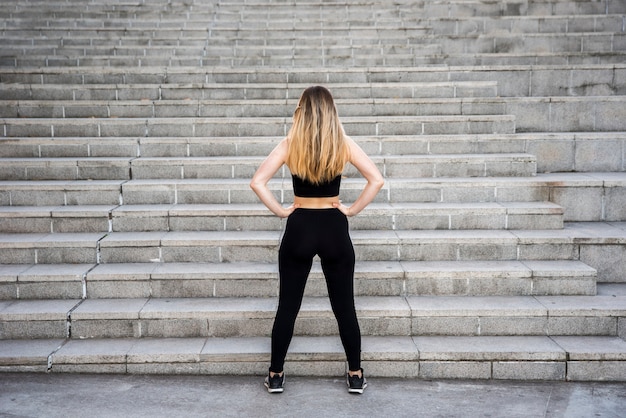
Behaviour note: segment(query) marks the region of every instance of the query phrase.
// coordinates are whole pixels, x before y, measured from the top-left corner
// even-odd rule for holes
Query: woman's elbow
[[[381,174],[380,176],[376,176],[371,182],[376,189],[379,190],[384,186],[385,182],[384,178]]]
[[[262,185],[261,184],[259,181],[253,178],[249,184],[249,186],[253,191],[258,192],[258,191]]]

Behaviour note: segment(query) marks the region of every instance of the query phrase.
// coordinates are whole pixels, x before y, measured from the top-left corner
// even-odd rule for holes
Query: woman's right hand
[[[282,213],[278,216],[281,218],[286,218],[290,216],[300,205],[296,204],[293,204],[288,207],[283,209]]]

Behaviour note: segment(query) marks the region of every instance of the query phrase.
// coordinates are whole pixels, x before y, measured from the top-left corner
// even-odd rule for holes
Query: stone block
[[[567,381],[624,381],[624,377],[626,376],[626,363],[623,361],[567,361]]]
[[[626,282],[626,276],[624,273],[626,270],[626,248],[621,245],[580,245],[580,260],[597,270],[597,274],[598,282],[613,282],[622,283]]]
[[[101,187],[94,187],[84,188],[79,186],[75,189],[66,190],[64,204],[69,205],[118,205],[120,202],[120,185],[116,182],[109,185],[105,184]]]
[[[67,263],[74,264],[78,264],[97,263],[97,254],[95,248],[86,248],[80,245],[73,246],[71,245],[67,245],[63,247],[53,247],[37,248],[37,262],[41,264],[63,264]]]
[[[521,380],[527,381],[540,380],[563,381],[566,377],[566,362],[539,362],[535,361],[531,362],[525,361],[522,362],[509,361],[505,362],[493,362],[492,379]]]
[[[222,338],[225,337],[242,337],[259,336],[266,337],[270,336],[273,322],[273,318],[256,318],[245,320],[238,319],[234,320],[222,319],[209,319],[209,336]],[[294,332],[294,335],[311,335],[309,334],[304,334],[300,332]]]
[[[600,125],[597,114],[593,113],[594,103],[585,101],[571,100],[563,100],[550,103],[549,109],[550,121],[550,131],[565,132],[579,131],[588,132],[601,129],[606,129]]]
[[[571,72],[571,79],[569,89],[569,94],[580,96],[612,96],[614,90],[615,76],[615,70],[609,69],[600,69],[574,68]]]
[[[95,299],[118,298],[139,298],[153,296],[160,297],[154,294],[153,289],[154,285],[147,281],[133,280],[127,280],[123,279],[118,281],[113,280],[109,281],[100,280],[96,281],[87,281],[86,292],[88,298]]]
[[[573,244],[563,243],[548,244],[540,243],[519,243],[517,260],[573,260],[578,258],[578,246]]]
[[[596,279],[595,275],[589,275],[591,276],[574,278],[566,277],[561,278],[547,277],[534,277],[533,279],[532,294],[540,296],[549,295],[596,295]]]
[[[58,339],[67,337],[67,323],[65,319],[53,320],[44,320],[30,319],[25,321],[6,321],[4,320],[0,322],[0,336],[3,340],[12,339]]]
[[[13,366],[15,371],[24,371],[43,372],[47,371],[48,363],[48,356],[60,347],[63,343],[63,339],[47,339],[43,340],[4,340],[0,346],[0,366],[3,370],[10,371]]]
[[[490,379],[492,376],[491,367],[491,363],[487,361],[419,361],[419,377],[422,379]]]
[[[126,183],[122,185],[122,197],[125,204],[171,204],[176,203],[177,197],[177,191],[176,184],[158,184],[150,182],[134,182],[130,183]]]
[[[423,317],[422,316],[412,318],[411,335],[435,335],[458,336],[463,336],[478,335],[479,329],[479,319],[475,317],[449,316],[445,317]]]
[[[13,217],[9,218],[0,218],[0,230],[4,233],[43,233],[51,231],[51,221],[49,215],[48,216],[39,218],[32,217],[18,218]]]
[[[617,328],[617,317],[599,317],[595,316],[587,317],[582,316],[568,317],[559,317],[557,313],[552,313],[548,320],[548,335],[615,335]]]
[[[623,141],[618,139],[608,139],[606,140],[580,140],[576,141],[576,151],[575,155],[576,171],[581,172],[590,172],[599,171],[603,172],[622,171],[622,156],[620,152]]]
[[[201,318],[187,318],[166,319],[168,318],[156,319],[141,319],[139,326],[142,337],[161,338],[177,338],[204,337],[209,335],[209,320]]]
[[[494,196],[491,201],[496,200],[499,202],[518,202],[541,201],[550,201],[549,196],[550,191],[549,187],[542,185],[525,185],[524,187],[514,186],[509,186],[505,184],[503,185],[498,185],[492,193],[497,196],[497,200]]]
[[[491,336],[505,336],[546,335],[546,330],[548,326],[548,321],[546,317],[527,317],[522,313],[513,317],[479,317],[479,329],[480,335]]]
[[[616,185],[613,187],[609,186],[604,188],[605,208],[605,219],[608,221],[626,221],[626,187]]]
[[[125,372],[126,366],[126,357],[128,352],[137,341],[134,339],[89,339],[87,340],[69,340],[57,351],[52,355],[52,365],[53,371],[62,372],[82,372],[105,373],[109,372],[116,373]]]
[[[532,71],[532,75],[530,89],[531,95],[536,97],[557,96],[564,96],[568,94],[569,90],[569,81],[571,78],[571,71],[568,67],[561,69],[536,69]],[[541,21],[545,23],[550,21]]]
[[[93,338],[136,338],[140,337],[140,332],[138,328],[138,321],[130,319],[104,319],[100,320],[94,319],[77,319],[72,321],[72,338],[80,339]]]
[[[516,115],[516,120],[515,127],[517,132],[548,132],[556,130],[551,128],[551,121],[550,104],[543,99],[528,100],[509,102],[507,104],[507,113]],[[563,131],[567,131],[567,129],[560,129]]]
[[[502,243],[484,244],[478,244],[474,243],[460,244],[457,246],[458,250],[458,260],[513,260],[517,259],[517,254],[518,250],[516,245],[514,243],[500,242]]]
[[[427,243],[422,244],[402,243],[400,250],[400,260],[417,261],[457,260],[457,248],[455,244],[451,243],[447,244]]]

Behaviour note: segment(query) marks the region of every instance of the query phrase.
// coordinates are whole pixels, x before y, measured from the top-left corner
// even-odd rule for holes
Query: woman
[[[250,186],[268,209],[281,218],[288,218],[279,251],[279,266],[280,286],[278,307],[272,331],[271,363],[265,385],[270,393],[282,393],[285,380],[283,369],[284,361],[293,334],[294,324],[301,305],[306,282],[315,254],[319,255],[332,308],[338,324],[341,339],[348,361],[347,385],[350,393],[362,393],[367,384],[360,365],[361,337],[354,304],[353,283],[355,255],[349,234],[347,217],[356,215],[372,201],[384,183],[383,177],[373,162],[353,140],[345,135],[330,92],[325,87],[315,86],[304,90],[294,113],[292,129],[269,155],[254,174]],[[368,182],[355,202],[348,207],[339,200],[341,174],[347,162],[355,166]],[[285,208],[275,198],[266,185],[283,164],[287,165],[292,175],[294,198],[293,204]]]

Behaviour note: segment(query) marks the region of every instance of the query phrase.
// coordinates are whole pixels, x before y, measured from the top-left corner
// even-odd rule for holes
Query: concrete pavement
[[[436,381],[372,378],[364,395],[348,395],[343,379],[329,378],[287,377],[285,393],[277,395],[267,394],[260,376],[87,375],[69,374],[0,374],[0,417],[223,417],[374,417],[582,417],[624,417],[626,412],[626,385],[622,383],[515,382],[511,381],[464,381],[448,380]]]

